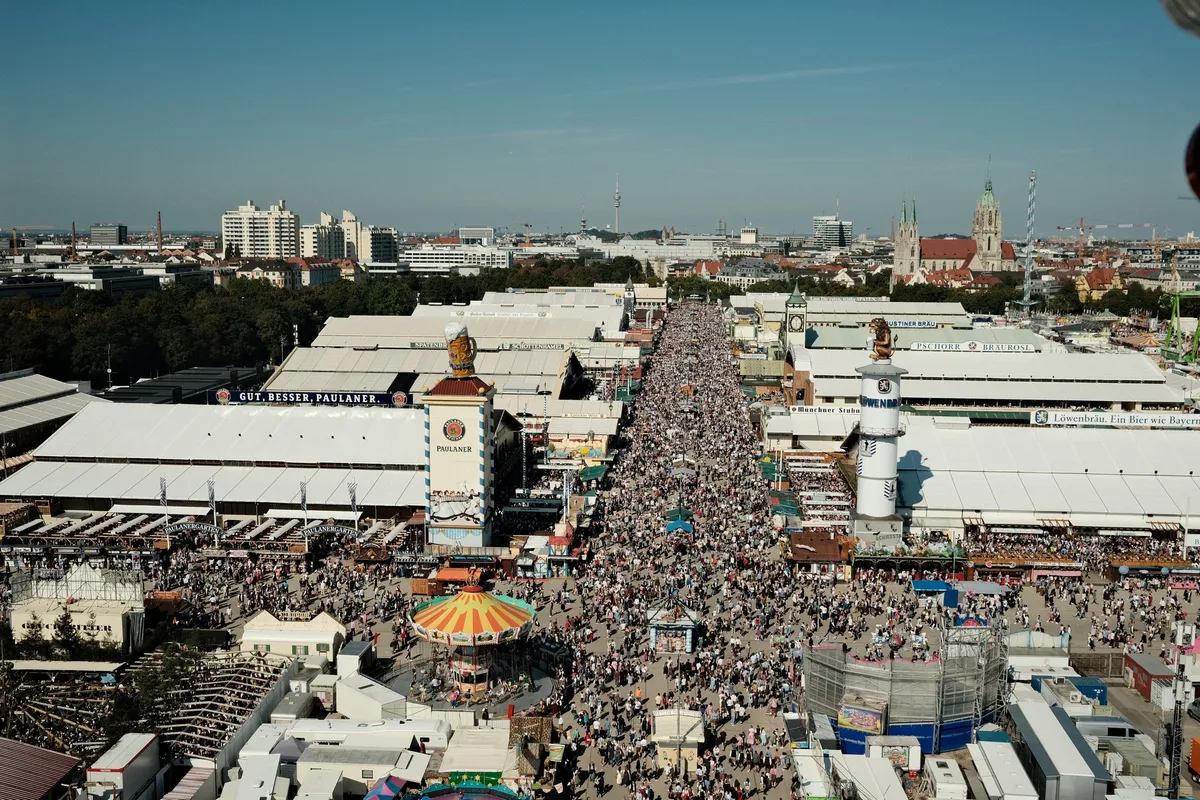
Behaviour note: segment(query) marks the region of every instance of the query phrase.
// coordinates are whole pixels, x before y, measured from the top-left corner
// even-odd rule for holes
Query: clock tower
[[[797,283],[793,292],[786,302],[785,309],[785,317],[781,341],[785,351],[785,356],[805,349],[806,345],[807,318],[807,303],[805,295],[799,291]]]

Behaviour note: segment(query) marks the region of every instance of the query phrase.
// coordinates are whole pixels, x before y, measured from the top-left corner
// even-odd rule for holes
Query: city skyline
[[[723,218],[731,231],[748,221],[767,232],[808,234],[813,216],[841,211],[858,233],[885,237],[904,197],[919,199],[923,232],[965,233],[989,170],[1006,219],[1005,239],[1022,238],[1027,172],[1039,170],[1038,235],[1046,238],[1082,216],[1091,223],[1154,222],[1173,237],[1200,228],[1182,171],[1182,149],[1194,125],[1196,89],[1188,79],[1200,43],[1177,29],[1157,7],[1108,2],[1033,6],[1005,16],[941,1],[900,8],[878,2],[847,9],[773,4],[733,17],[698,5],[687,13],[617,4],[612,10],[623,26],[572,8],[541,4],[473,27],[438,8],[355,7],[367,25],[330,26],[317,4],[293,4],[286,17],[262,7],[238,8],[238,25],[216,31],[212,23],[233,5],[167,7],[134,2],[105,4],[105,18],[152,22],[123,52],[121,40],[97,52],[62,46],[98,25],[100,8],[49,3],[21,8],[15,60],[40,65],[31,78],[5,90],[10,107],[25,111],[8,130],[14,154],[10,190],[0,197],[3,225],[125,223],[133,230],[150,228],[159,209],[169,230],[218,230],[222,213],[252,198],[264,207],[285,198],[304,224],[348,208],[367,224],[433,232],[478,224],[553,232],[614,224],[613,185],[620,172],[622,231],[667,227],[707,233]],[[1153,49],[1155,59],[1127,58]]]

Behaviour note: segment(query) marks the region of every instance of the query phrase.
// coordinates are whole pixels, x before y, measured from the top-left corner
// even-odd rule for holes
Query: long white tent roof
[[[899,350],[893,356],[893,363],[909,372],[904,376],[901,389],[903,398],[968,401],[973,400],[1091,403],[1137,402],[1160,405],[1180,405],[1183,401],[1183,393],[1167,384],[1163,372],[1145,355],[1134,353],[1092,354],[1048,352],[1036,353],[970,353]],[[859,396],[861,378],[854,370],[867,362],[860,350],[806,350],[795,368],[799,371],[811,370],[816,398]]]
[[[105,404],[107,400],[79,392],[76,386],[33,373],[11,373],[6,376],[0,376],[0,434],[15,431],[26,427],[72,416],[85,406],[92,403]]]
[[[166,478],[169,503],[194,502],[206,507],[208,498],[207,480],[214,480],[214,496],[219,503],[300,504],[300,482],[306,482],[306,503],[313,508],[324,505],[347,506],[349,502],[347,483],[357,482],[357,501],[360,506],[419,506],[424,504],[424,472],[419,470],[351,470],[331,468],[241,467],[203,465],[35,461],[0,483],[0,497],[37,499],[46,497],[103,499],[113,501],[147,501],[157,509],[160,497],[160,478]],[[314,510],[312,516],[317,519],[321,512]]]
[[[252,464],[317,465],[423,466],[424,414],[420,409],[402,408],[290,407],[159,405],[99,403],[88,405],[35,451],[35,459],[175,462],[184,464],[200,462],[247,466]]]
[[[497,409],[502,409],[516,416],[530,415],[540,417],[544,414],[550,417],[574,417],[619,419],[625,407],[623,401],[581,400],[563,400],[540,397],[510,396],[496,396],[494,404]]]
[[[1046,519],[1068,519],[1076,526],[1117,529],[1150,527],[1153,522],[1181,522],[1195,510],[1200,513],[1200,431],[940,426],[928,418],[913,418],[900,442],[900,506],[911,510],[915,522],[919,517],[940,518],[980,517],[989,524],[1033,524]]]
[[[434,317],[387,316],[352,316],[329,318],[313,343],[313,347],[372,347],[396,349],[419,349],[443,341],[444,319]],[[537,343],[544,347],[561,343],[563,349],[573,344],[595,340],[597,325],[592,320],[565,318],[490,317],[466,320],[470,335],[475,338],[481,347],[488,349],[528,349],[528,343]]]
[[[506,303],[482,303],[475,301],[468,306],[448,305],[419,305],[414,310],[412,316],[420,318],[455,319],[474,327],[476,320],[494,318],[533,318],[545,320],[558,319],[578,319],[587,320],[606,331],[615,332],[620,330],[624,317],[624,305],[609,303],[602,305],[581,302],[561,305],[545,305],[510,301]]]
[[[362,391],[387,392],[399,374],[407,374],[444,376],[449,368],[445,349],[409,349],[359,350],[337,347],[296,348],[263,388],[272,391]],[[564,350],[510,350],[478,353],[475,360],[477,372],[482,376],[532,376],[555,379],[541,382],[558,391],[572,355]],[[425,384],[417,381],[412,390],[419,392]],[[498,380],[498,391],[503,391]]]

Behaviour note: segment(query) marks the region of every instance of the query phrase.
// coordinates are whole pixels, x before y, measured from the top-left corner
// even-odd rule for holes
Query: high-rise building
[[[398,261],[399,243],[398,233],[396,228],[369,226],[361,229],[358,248],[359,259],[360,263],[394,263]]]
[[[343,210],[340,225],[344,235],[345,247],[345,257],[361,262],[365,259],[360,256],[359,248],[363,227],[355,215],[347,210]]]
[[[278,205],[273,205],[267,210],[260,209],[251,201],[235,210],[225,212],[222,216],[222,235],[226,257],[235,255],[251,258],[291,258],[299,255],[299,217],[286,209],[285,201],[281,200]]]
[[[344,229],[330,215],[322,212],[319,224],[300,226],[300,253],[302,257],[309,258],[317,257],[331,259],[340,259],[346,257],[346,246]]]
[[[105,223],[91,225],[90,232],[90,243],[94,246],[118,246],[127,244],[128,238],[127,226],[123,224]]]
[[[817,246],[826,249],[837,249],[849,247],[853,238],[853,222],[846,220],[841,220],[837,215],[832,216],[814,216],[813,221],[814,240]]]

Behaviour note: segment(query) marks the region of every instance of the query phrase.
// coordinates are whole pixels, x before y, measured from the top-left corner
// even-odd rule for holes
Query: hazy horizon
[[[869,1],[852,7],[771,3],[735,14],[713,3],[672,9],[617,2],[595,10],[542,2],[504,10],[370,4],[340,8],[301,2],[282,7],[216,2],[200,6],[118,1],[95,6],[48,2],[24,6],[13,16],[12,61],[29,68],[6,86],[10,187],[0,198],[0,225],[87,226],[104,220],[149,229],[159,209],[168,230],[217,230],[221,213],[252,199],[262,208],[284,198],[305,224],[350,209],[365,223],[412,231],[444,231],[474,224],[551,232],[577,230],[582,212],[597,229],[612,225],[614,180],[620,173],[622,231],[664,227],[710,233],[722,218],[731,231],[748,222],[774,233],[809,233],[813,216],[840,209],[858,233],[885,237],[905,198],[918,200],[922,233],[966,233],[990,166],[1007,240],[1024,238],[1027,173],[1038,170],[1038,237],[1073,223],[1158,222],[1160,237],[1200,229],[1182,170],[1183,147],[1197,122],[1195,68],[1200,42],[1177,29],[1157,5],[1102,2],[1017,3],[997,9],[946,1],[902,5]],[[100,31],[110,36],[100,48],[72,47]]]

